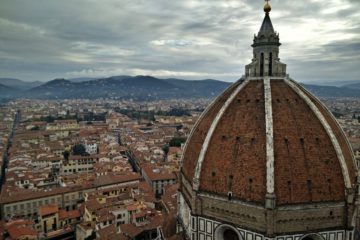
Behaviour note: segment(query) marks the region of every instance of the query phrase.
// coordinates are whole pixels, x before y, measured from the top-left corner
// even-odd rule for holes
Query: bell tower
[[[279,47],[281,44],[279,40],[279,34],[275,32],[269,14],[271,10],[271,7],[268,0],[267,0],[264,7],[265,17],[261,27],[257,35],[254,36],[253,44],[251,45],[253,48],[253,57],[252,62],[245,67],[245,72],[246,77],[260,77],[270,76],[286,77],[286,64],[280,63],[279,52]]]

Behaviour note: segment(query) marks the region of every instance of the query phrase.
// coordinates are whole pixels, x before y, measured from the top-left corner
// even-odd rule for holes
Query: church
[[[233,84],[212,102],[197,121],[187,141],[182,159],[182,168],[180,174],[180,187],[178,197],[179,210],[178,214],[179,232],[183,233],[185,239],[202,240],[353,240],[358,226],[359,186],[358,171],[352,149],[344,133],[334,117],[322,102],[291,78],[286,71],[286,65],[280,61],[279,55],[280,39],[272,24],[270,17],[271,6],[267,1],[264,7],[265,16],[260,29],[253,41],[253,58],[250,64],[246,65],[244,77]]]

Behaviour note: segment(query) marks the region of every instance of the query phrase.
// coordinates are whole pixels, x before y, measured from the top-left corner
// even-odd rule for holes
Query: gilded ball
[[[271,11],[271,7],[269,3],[266,3],[264,7],[264,12],[269,13]]]

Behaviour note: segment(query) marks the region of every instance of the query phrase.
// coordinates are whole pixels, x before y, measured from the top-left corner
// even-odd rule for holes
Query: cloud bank
[[[48,80],[58,77],[70,78],[77,77],[104,77],[114,75],[135,75],[146,74],[158,77],[179,77],[187,79],[213,78],[228,81],[237,80],[244,73],[244,65],[250,62],[252,55],[251,45],[253,36],[259,30],[264,14],[262,10],[263,0],[186,0],[180,1],[158,0],[31,0],[1,0],[0,9],[0,77],[12,77],[31,80]],[[283,62],[288,64],[288,71],[293,78],[303,82],[319,80],[349,80],[360,79],[360,0],[313,0],[291,1],[271,0],[272,9],[271,16],[274,27],[280,34],[281,45],[280,56]]]

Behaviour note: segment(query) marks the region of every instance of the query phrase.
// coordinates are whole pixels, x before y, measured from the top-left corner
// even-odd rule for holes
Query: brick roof
[[[170,180],[174,180],[176,179],[176,175],[172,172],[166,169],[161,168],[152,166],[153,165],[145,165],[142,169],[143,171],[151,181]]]
[[[11,239],[15,240],[20,239],[24,239],[27,237],[37,237],[37,235],[38,235],[36,231],[30,227],[26,226],[13,226],[7,229],[7,230],[11,238]]]
[[[60,210],[59,213],[59,219],[63,220],[64,219],[72,219],[81,217],[81,213],[80,210],[72,210],[68,211],[64,210]]]
[[[40,216],[44,216],[56,213],[60,210],[59,209],[57,205],[42,205],[44,206],[40,206],[38,211]]]

